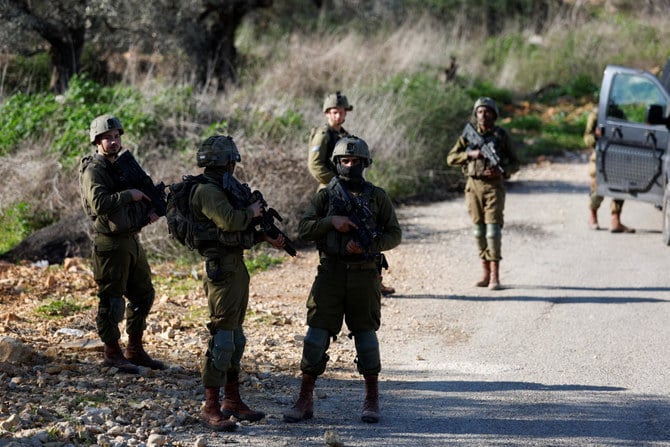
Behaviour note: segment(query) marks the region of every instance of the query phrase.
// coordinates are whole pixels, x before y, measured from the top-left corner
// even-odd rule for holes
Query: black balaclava
[[[363,173],[365,168],[365,160],[361,158],[358,164],[351,166],[345,166],[340,163],[338,158],[336,166],[339,178],[342,179],[349,189],[355,191],[359,191],[364,181]]]
[[[224,174],[228,172],[233,176],[236,163],[234,162],[230,162],[225,166],[221,166],[205,167],[204,174],[210,177],[217,178],[223,178]]]

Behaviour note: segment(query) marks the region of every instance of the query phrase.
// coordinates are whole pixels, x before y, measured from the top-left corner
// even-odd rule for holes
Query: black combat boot
[[[224,431],[228,432],[235,431],[238,427],[236,423],[232,421],[221,413],[219,400],[220,388],[218,387],[205,387],[205,394],[206,400],[201,415],[203,422],[209,427],[217,431]]]
[[[227,381],[224,387],[224,400],[221,409],[222,414],[227,417],[233,416],[238,419],[253,422],[258,421],[265,417],[265,412],[251,410],[241,399],[239,392],[239,372],[227,372]]]
[[[303,373],[301,387],[298,399],[293,407],[288,411],[284,413],[283,418],[284,422],[298,422],[302,420],[313,418],[313,393],[315,382],[317,377],[309,374]]]

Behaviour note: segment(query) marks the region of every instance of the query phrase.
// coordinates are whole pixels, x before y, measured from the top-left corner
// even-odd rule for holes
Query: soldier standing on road
[[[307,323],[309,327],[305,336],[301,362],[302,380],[299,396],[294,406],[283,415],[286,422],[296,422],[313,417],[313,391],[317,377],[324,373],[329,357],[327,353],[331,338],[339,334],[344,319],[350,332],[349,336],[354,338],[357,355],[356,361],[358,372],[365,377],[366,392],[361,419],[372,424],[379,421],[378,376],[381,369],[380,349],[376,333],[380,326],[381,316],[381,300],[380,283],[377,278],[382,252],[396,247],[401,242],[401,230],[391,201],[384,190],[366,181],[362,174],[372,161],[367,144],[361,139],[352,136],[339,139],[330,158],[338,173],[325,188],[320,189],[312,199],[299,224],[299,236],[304,240],[316,242],[320,257],[320,264],[307,301]],[[358,219],[359,215],[366,215],[365,220]]]
[[[96,319],[97,331],[104,344],[104,366],[114,367],[125,373],[139,373],[138,365],[154,369],[165,369],[165,364],[148,356],[143,347],[143,333],[146,328],[146,319],[152,307],[155,296],[150,269],[145,252],[139,240],[139,233],[142,227],[159,219],[159,215],[149,206],[150,198],[138,189],[128,189],[113,165],[122,150],[121,135],[125,132],[119,119],[111,115],[101,115],[92,121],[90,127],[90,141],[97,149],[95,154],[86,156],[81,160],[79,180],[82,204],[86,214],[93,222],[93,240],[92,261],[94,277],[98,287],[99,306]],[[124,353],[119,345],[120,333],[118,325],[124,319],[124,306],[128,344]],[[126,307],[124,297],[129,301]]]
[[[331,179],[337,175],[337,170],[331,160],[334,147],[339,139],[350,135],[342,126],[346,119],[347,112],[354,110],[352,105],[350,105],[346,96],[339,91],[326,95],[323,105],[323,111],[326,117],[327,123],[319,127],[312,129],[310,137],[308,167],[311,174],[319,183],[318,189],[325,188]],[[394,288],[383,284],[381,273],[379,279],[381,286],[381,292],[385,297],[396,292]]]
[[[499,157],[502,170],[492,166],[489,160],[479,148],[475,146],[462,135],[447,156],[448,166],[461,166],[466,179],[465,193],[468,210],[474,226],[474,232],[480,257],[482,261],[483,278],[475,284],[479,287],[487,287],[492,290],[500,290],[499,264],[502,258],[501,245],[505,198],[504,180],[519,169],[519,164],[508,133],[494,123],[500,115],[497,105],[493,99],[486,97],[477,99],[473,108],[473,116],[476,121],[476,132],[487,141],[491,141]]]
[[[591,189],[589,207],[590,212],[589,219],[589,228],[596,230],[600,229],[597,218],[597,212],[604,199],[604,197],[597,194],[596,170],[596,142],[600,135],[600,131],[597,127],[598,108],[595,108],[588,116],[583,138],[585,145],[592,150],[589,160],[589,174],[591,178]],[[635,229],[626,226],[621,223],[620,217],[624,201],[623,199],[612,199],[610,208],[611,210],[611,226],[610,231],[613,233],[634,233]]]
[[[241,158],[237,148],[230,136],[212,136],[200,144],[197,154],[197,165],[204,168],[205,181],[197,186],[191,197],[191,207],[195,220],[202,223],[200,239],[209,241],[212,230],[217,236],[215,240],[202,246],[199,251],[206,261],[206,272],[203,283],[209,306],[210,320],[207,325],[211,336],[201,370],[206,400],[202,415],[203,421],[211,428],[221,431],[234,431],[238,426],[229,417],[254,422],[266,416],[263,412],[252,410],[242,401],[239,392],[240,363],[245,349],[246,339],[243,329],[243,324],[248,304],[250,279],[243,257],[244,250],[264,241],[280,249],[286,244],[282,234],[275,239],[255,230],[251,220],[260,217],[263,211],[260,200],[241,208],[223,187],[223,178],[226,173],[233,174],[236,164]],[[224,400],[220,407],[220,389],[224,386]]]

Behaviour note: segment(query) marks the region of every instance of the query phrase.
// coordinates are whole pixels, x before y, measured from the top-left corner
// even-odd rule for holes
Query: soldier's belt
[[[338,266],[346,268],[348,270],[366,270],[377,269],[377,262],[370,262],[366,261],[362,262],[348,262],[340,258],[329,256],[321,256],[321,263],[327,265]]]
[[[99,232],[95,234],[98,235],[111,238],[132,239],[136,237],[139,233],[140,232],[122,233],[101,233]]]

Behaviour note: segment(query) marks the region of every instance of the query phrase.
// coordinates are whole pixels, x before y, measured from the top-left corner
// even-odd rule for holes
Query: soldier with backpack
[[[155,292],[152,284],[150,267],[145,252],[139,239],[139,232],[145,225],[155,222],[159,217],[155,209],[150,206],[151,199],[139,189],[129,187],[115,165],[122,150],[121,135],[125,132],[119,119],[111,115],[103,115],[95,118],[90,125],[90,143],[96,147],[96,152],[81,159],[79,180],[82,204],[86,214],[93,222],[93,240],[92,261],[94,277],[98,287],[99,306],[96,318],[97,331],[104,344],[104,366],[113,367],[122,372],[138,374],[140,366],[156,369],[166,369],[162,362],[152,359],[145,351],[143,345],[143,333],[146,327],[146,319],[154,302]],[[125,314],[128,345],[123,352],[119,344],[120,332],[118,326]],[[126,307],[124,296],[129,301]]]
[[[210,320],[207,325],[211,336],[202,366],[201,373],[206,399],[201,419],[211,428],[221,431],[234,431],[238,425],[229,419],[232,415],[240,420],[257,421],[266,416],[263,412],[252,410],[242,401],[239,392],[240,363],[246,344],[243,323],[248,303],[250,278],[243,257],[244,250],[264,240],[276,248],[283,248],[286,242],[282,233],[273,238],[264,232],[256,231],[252,221],[261,217],[264,210],[261,202],[245,203],[224,187],[224,180],[233,174],[236,164],[241,158],[233,139],[228,136],[211,136],[200,144],[197,153],[197,165],[204,168],[203,180],[196,185],[190,195],[190,207],[196,222],[195,229],[203,234],[193,237],[199,241],[198,251],[205,259],[206,276],[202,279],[209,306]],[[224,387],[224,401],[220,403],[220,387]]]

